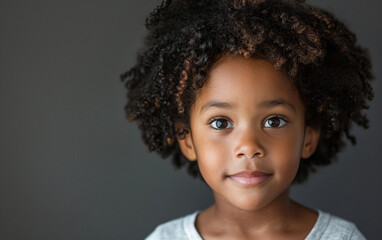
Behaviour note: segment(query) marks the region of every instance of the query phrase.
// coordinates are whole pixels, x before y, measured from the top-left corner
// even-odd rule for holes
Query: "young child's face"
[[[202,175],[206,182],[214,191],[215,199],[221,199],[241,209],[254,210],[262,208],[287,191],[297,172],[301,157],[306,158],[314,152],[318,137],[318,131],[304,125],[304,106],[291,82],[286,75],[275,69],[271,63],[264,60],[247,59],[237,56],[225,55],[214,67],[210,72],[207,82],[196,94],[196,99],[190,110],[190,132],[184,140],[179,140],[182,151],[189,160],[197,160]],[[243,171],[250,172],[256,171],[264,173],[257,177],[239,176],[232,176]]]

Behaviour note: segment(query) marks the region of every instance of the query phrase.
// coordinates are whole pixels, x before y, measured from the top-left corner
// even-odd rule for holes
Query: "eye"
[[[278,116],[275,116],[271,117],[265,120],[264,125],[264,127],[271,128],[278,128],[284,126],[286,123],[286,121],[280,117]]]
[[[210,125],[212,128],[221,130],[222,129],[231,128],[233,127],[230,121],[226,120],[228,119],[218,118],[220,119],[213,119],[210,124]]]

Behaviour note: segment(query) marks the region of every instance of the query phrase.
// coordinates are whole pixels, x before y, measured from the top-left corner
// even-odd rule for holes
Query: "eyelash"
[[[265,120],[263,125],[269,120],[273,119],[277,119],[283,122],[281,126],[273,127],[270,126],[266,128],[280,128],[284,126],[287,122],[286,118],[282,116],[278,115],[274,115],[272,116],[271,116],[266,119]]]
[[[265,119],[262,125],[266,128],[280,128],[284,126],[288,122],[284,116],[278,115],[273,115]],[[218,130],[223,130],[231,128],[233,128],[231,121],[228,118],[224,117],[214,117],[216,118],[212,118],[209,122],[209,126],[213,129]],[[219,120],[227,121],[231,126],[229,127],[223,128],[219,128],[211,126],[214,123],[218,121]],[[272,127],[268,124],[270,126],[264,126],[267,122],[268,121],[273,119],[276,119],[280,121],[281,126],[273,127]]]
[[[226,128],[216,128],[211,126],[213,123],[218,121],[218,120],[222,121],[220,120],[227,121],[230,125],[231,123],[231,127],[228,127],[231,128],[232,128],[232,124],[230,120],[228,118],[224,117],[214,117],[216,118],[212,118],[210,122],[209,120],[209,124],[211,127],[212,128],[216,130],[223,130],[228,128]]]

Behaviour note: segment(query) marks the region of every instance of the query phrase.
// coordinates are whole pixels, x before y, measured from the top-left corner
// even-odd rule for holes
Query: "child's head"
[[[270,202],[287,189],[296,176],[301,158],[309,158],[316,148],[320,130],[319,126],[305,126],[305,107],[296,89],[287,74],[277,70],[269,61],[232,55],[225,55],[209,70],[208,79],[202,88],[196,92],[194,102],[189,111],[189,124],[179,123],[174,124],[176,129],[182,125],[192,130],[178,141],[183,154],[191,161],[197,160],[199,169],[206,183],[217,193],[214,197],[222,196],[230,202],[242,209],[251,210]],[[266,186],[259,191],[243,191],[243,189],[259,185],[266,182]],[[255,174],[256,178],[247,178]]]
[[[201,176],[196,160],[198,150],[203,148],[203,143],[213,143],[204,136],[195,142],[195,138],[188,138],[196,129],[198,121],[209,127],[201,132],[207,136],[209,130],[215,136],[216,144],[223,144],[229,132],[246,126],[254,132],[245,135],[236,134],[231,140],[231,156],[234,151],[233,143],[238,143],[249,136],[253,141],[253,149],[258,148],[253,154],[281,153],[285,149],[292,151],[289,147],[301,145],[298,154],[301,159],[297,164],[295,182],[303,182],[316,166],[330,164],[344,145],[344,136],[354,144],[356,139],[349,132],[353,122],[367,129],[368,120],[361,111],[367,108],[366,100],[371,100],[373,96],[369,82],[372,78],[370,61],[366,51],[356,44],[356,37],[345,26],[329,13],[296,0],[284,1],[267,0],[261,1],[174,0],[164,2],[148,17],[146,25],[150,32],[146,39],[146,46],[138,56],[138,64],[121,76],[128,90],[128,102],[125,109],[128,119],[137,121],[149,150],[159,152],[162,157],[173,156],[173,164],[178,167],[188,165],[189,173],[194,176]],[[209,110],[211,116],[192,113],[205,96],[213,96],[215,100],[236,103],[235,107],[223,103],[215,104],[214,110]],[[183,154],[179,144],[186,139],[190,139],[194,148],[189,151],[182,145]],[[271,139],[263,136],[259,142],[256,126],[262,126],[262,134],[273,134]],[[267,108],[260,115],[259,102],[268,102]],[[216,108],[232,116],[215,116]],[[237,84],[233,83],[235,70],[237,74]],[[242,148],[241,153],[248,151],[248,158],[252,151]],[[237,93],[249,93],[239,99]],[[243,81],[251,75],[252,82]],[[294,130],[285,126],[294,125]],[[280,76],[276,80],[270,76]],[[250,117],[253,121],[248,126]],[[284,136],[285,131],[292,131]],[[232,91],[226,91],[228,86]]]

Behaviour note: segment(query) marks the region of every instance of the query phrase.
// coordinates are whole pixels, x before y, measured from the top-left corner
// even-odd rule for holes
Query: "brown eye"
[[[217,119],[213,120],[210,124],[212,128],[217,129],[221,129],[232,128],[232,125],[228,120],[224,119]]]
[[[279,117],[272,117],[268,119],[267,119],[264,124],[264,127],[275,128],[277,128],[282,126],[286,124],[286,121]]]

